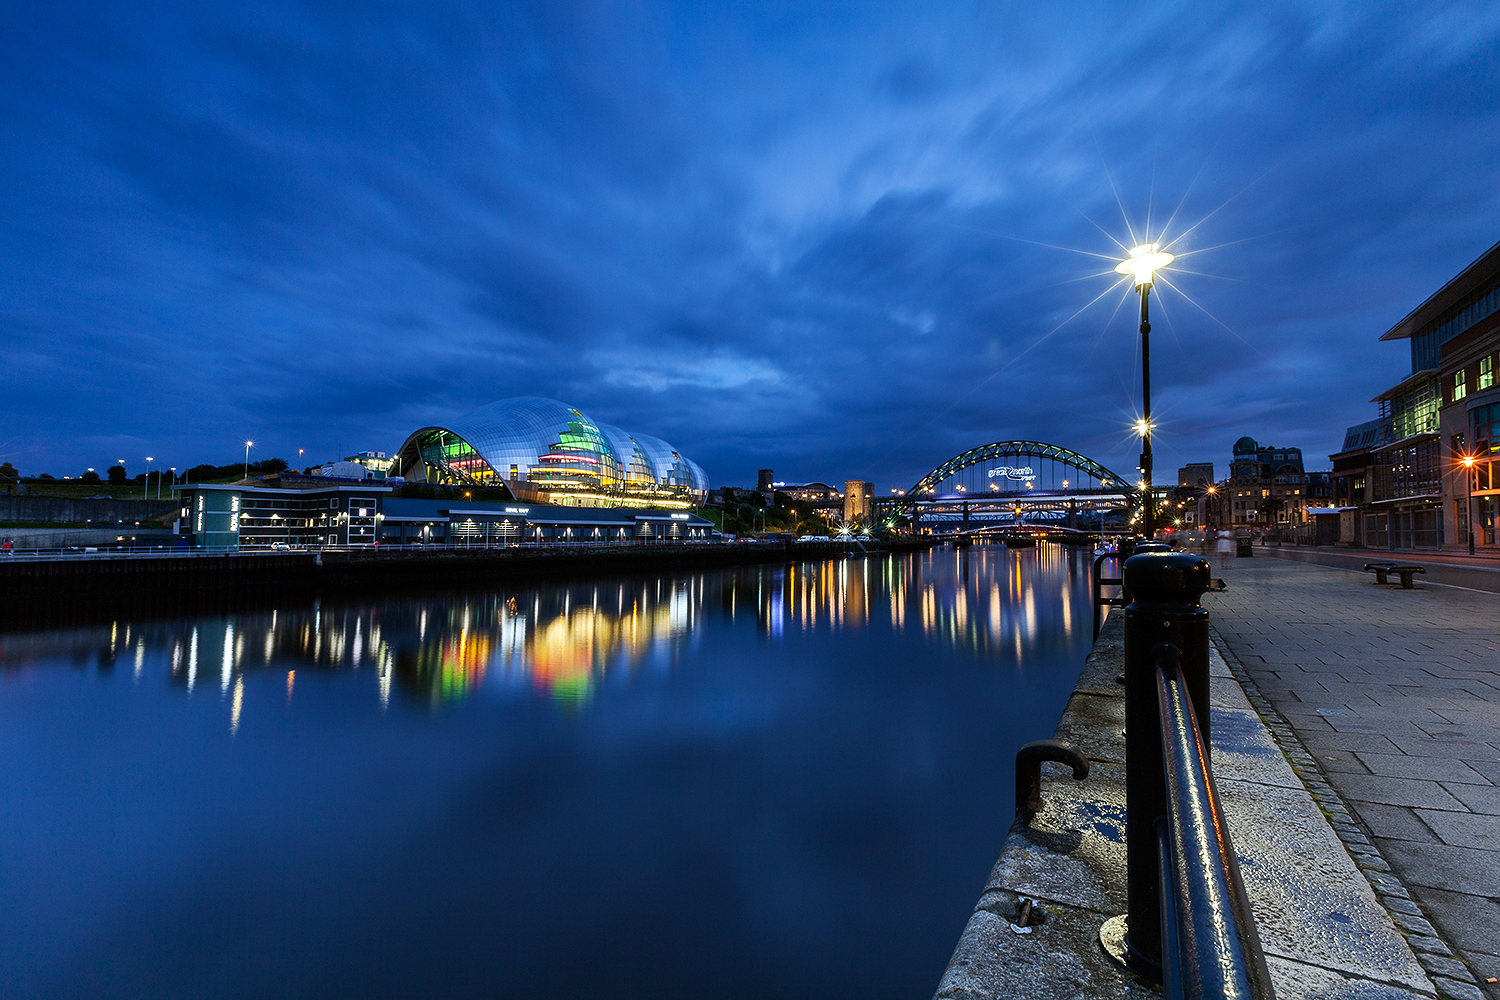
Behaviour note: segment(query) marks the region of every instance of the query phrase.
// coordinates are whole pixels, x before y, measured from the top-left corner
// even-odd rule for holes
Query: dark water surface
[[[0,995],[97,997],[930,997],[1010,824],[1014,749],[1052,732],[1089,646],[1088,554],[1046,545],[1014,552],[998,547],[454,594],[297,603],[275,611],[0,634]]]

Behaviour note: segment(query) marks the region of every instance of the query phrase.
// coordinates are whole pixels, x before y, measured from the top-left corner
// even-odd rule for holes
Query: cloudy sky
[[[1153,360],[1159,477],[1194,459],[1224,465],[1239,435],[1300,448],[1321,468],[1349,425],[1375,416],[1369,398],[1407,374],[1409,354],[1377,337],[1500,237],[1500,4],[1376,4],[777,4],[486,3],[58,3],[0,6],[0,454],[26,473],[74,474],[124,457],[134,473],[148,454],[177,467],[253,454],[320,460],[366,448],[394,450],[411,431],[508,395],[552,395],[607,421],[670,439],[705,466],[715,484],[749,484],[764,465],[785,480],[871,478],[884,493],[975,444],[1024,437],[1068,446],[1122,472],[1136,465],[1128,426],[1140,406],[1136,322],[1105,256],[1147,229],[1184,255],[1154,309]]]

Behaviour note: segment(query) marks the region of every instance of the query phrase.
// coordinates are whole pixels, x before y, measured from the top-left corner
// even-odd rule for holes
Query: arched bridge
[[[901,496],[889,498],[890,506],[918,522],[952,522],[945,527],[964,530],[988,524],[1046,523],[1079,527],[1090,525],[1124,527],[1141,500],[1139,492],[1129,480],[1081,454],[1057,445],[1033,441],[1001,441],[967,450],[935,468]]]

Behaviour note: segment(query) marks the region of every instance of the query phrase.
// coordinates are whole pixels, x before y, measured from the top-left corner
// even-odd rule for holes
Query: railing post
[[[1168,813],[1163,764],[1163,755],[1153,647],[1168,642],[1180,649],[1182,667],[1205,747],[1209,746],[1208,682],[1208,614],[1198,602],[1210,585],[1210,564],[1199,556],[1167,551],[1146,551],[1129,557],[1122,569],[1123,586],[1132,599],[1125,611],[1126,822],[1128,910],[1125,940],[1128,964],[1138,973],[1159,983],[1162,979],[1160,898],[1161,880],[1155,820]]]

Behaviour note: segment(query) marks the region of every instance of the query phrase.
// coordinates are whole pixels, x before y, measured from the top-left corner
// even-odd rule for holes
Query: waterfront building
[[[1213,462],[1207,463],[1190,463],[1179,469],[1178,478],[1178,486],[1205,489],[1209,486],[1214,485],[1214,467]]]
[[[713,523],[689,511],[619,507],[560,506],[471,500],[461,489],[445,490],[446,498],[395,497],[392,486],[354,483],[325,484],[316,477],[289,475],[269,478],[260,484],[192,484],[183,489],[177,532],[194,548],[229,550],[317,547],[356,547],[380,544],[500,544],[519,541],[573,542],[705,540],[711,536]]]
[[[519,502],[568,506],[632,506],[686,509],[703,505],[709,484],[703,469],[666,441],[597,421],[576,407],[541,397],[520,397],[493,402],[439,426],[428,426],[413,433],[396,453],[391,473],[410,482],[504,488]]]
[[[332,462],[312,469],[310,475],[328,478],[362,480],[386,480],[394,463],[383,451],[364,451],[336,462]]]
[[[1229,523],[1235,525],[1294,526],[1305,522],[1308,494],[1301,448],[1275,448],[1261,445],[1246,435],[1235,443],[1230,468],[1230,476],[1222,491],[1227,494]],[[1267,500],[1280,500],[1279,509],[1267,516]]]
[[[265,479],[259,484],[248,482],[226,485],[193,483],[183,487],[177,530],[193,548],[228,550],[284,547],[373,545],[378,537],[381,504],[391,491],[390,486],[349,482],[319,483],[323,477],[287,475]]]
[[[1494,382],[1500,351],[1500,242],[1495,245],[1380,337],[1381,341],[1409,340],[1411,374],[1375,399],[1381,408],[1378,419],[1348,429],[1343,450],[1334,456],[1337,496],[1361,507],[1362,545],[1395,549],[1442,548],[1446,544],[1468,545],[1468,524],[1474,522],[1476,546],[1495,546],[1495,518],[1500,500],[1500,482],[1495,465],[1500,449],[1491,432],[1500,411],[1500,390]],[[1472,473],[1464,465],[1465,457],[1474,460]]]
[[[784,494],[795,500],[811,503],[832,503],[843,500],[843,494],[836,488],[823,482],[793,483],[776,482],[772,484],[775,492]]]

